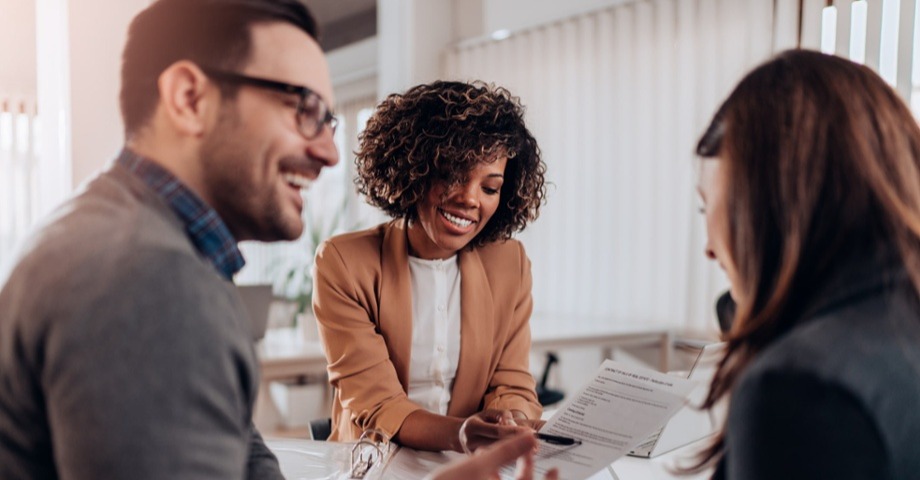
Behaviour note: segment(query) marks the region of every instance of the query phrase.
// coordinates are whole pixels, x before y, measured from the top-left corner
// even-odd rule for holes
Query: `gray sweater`
[[[25,244],[0,291],[0,479],[208,479],[281,478],[277,462],[251,424],[252,408],[259,384],[257,362],[245,313],[233,285],[221,277],[210,263],[198,254],[184,232],[181,221],[157,195],[126,170],[114,165],[55,213]]]

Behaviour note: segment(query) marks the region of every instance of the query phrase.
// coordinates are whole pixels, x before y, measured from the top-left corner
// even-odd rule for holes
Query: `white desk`
[[[646,345],[658,346],[660,350],[659,367],[660,371],[668,371],[673,353],[673,334],[671,326],[637,320],[614,319],[603,317],[558,316],[536,316],[531,319],[532,350],[537,352],[575,348],[599,348],[604,358],[611,358],[612,348]],[[324,377],[326,367],[326,359],[320,342],[305,340],[302,331],[292,328],[269,329],[257,350],[260,360],[262,377],[255,415],[258,420],[258,426],[268,432],[277,431],[281,423],[281,414],[270,400],[268,384],[274,381],[289,381],[307,377]]]
[[[301,331],[294,328],[277,328],[268,330],[265,337],[259,344],[257,350],[262,370],[263,381],[273,381],[294,378],[318,372],[324,372],[326,367],[326,358],[321,343],[317,341],[306,341]]]
[[[686,467],[695,463],[696,455],[699,451],[707,446],[712,437],[707,438],[652,459],[640,458],[626,456],[613,463],[612,468],[620,480],[645,479],[703,480],[711,478],[713,472],[709,470],[697,474],[684,476],[673,473],[674,467]]]
[[[336,479],[344,467],[348,465],[348,456],[350,445],[334,442],[323,442],[308,440],[276,439],[266,439],[266,444],[277,456],[281,465],[282,472],[288,480],[310,479],[317,480]],[[676,475],[669,471],[670,467],[683,460],[684,464],[704,443],[699,442],[653,459],[623,457],[611,465],[619,480],[637,480],[656,479],[692,480],[709,478],[711,472],[686,477]]]
[[[294,328],[268,329],[264,339],[258,344],[257,351],[261,367],[261,378],[254,416],[257,425],[264,433],[277,432],[283,429],[282,416],[270,396],[269,383],[275,381],[298,381],[305,378],[319,378],[328,397],[328,384],[326,380],[326,357],[319,341],[306,341],[302,332]],[[296,434],[306,434],[306,428],[292,432]],[[327,405],[309,407],[322,407],[328,416]]]
[[[288,480],[330,480],[339,478],[342,471],[347,467],[349,460],[348,455],[350,451],[343,443],[303,440],[265,438],[266,445],[271,449],[278,459],[283,476]]]
[[[608,359],[611,348],[641,345],[657,345],[661,348],[660,369],[667,371],[673,351],[673,327],[658,323],[620,320],[597,317],[560,316],[536,316],[531,320],[532,350],[540,351],[573,348],[600,348]],[[268,381],[288,379],[326,370],[326,359],[319,341],[305,341],[299,330],[291,328],[269,329],[258,348],[263,380]]]
[[[612,349],[618,347],[654,345],[660,347],[659,370],[665,372],[669,371],[673,350],[673,327],[659,322],[644,321],[640,319],[627,319],[591,316],[561,315],[542,315],[531,318],[532,350],[540,351],[591,347],[600,349],[604,358],[611,358]]]

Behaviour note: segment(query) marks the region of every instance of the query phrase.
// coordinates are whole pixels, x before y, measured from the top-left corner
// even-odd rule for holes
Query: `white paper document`
[[[561,446],[541,442],[535,461],[536,478],[542,478],[543,473],[554,467],[559,469],[561,480],[584,480],[603,469],[638,445],[651,434],[660,429],[683,405],[696,383],[690,380],[678,378],[650,370],[622,364],[611,360],[606,360],[591,381],[548,420],[541,432],[581,440],[581,445]]]

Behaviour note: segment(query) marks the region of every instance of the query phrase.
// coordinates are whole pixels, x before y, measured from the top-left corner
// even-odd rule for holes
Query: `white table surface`
[[[343,467],[347,465],[351,445],[337,442],[326,442],[309,440],[279,439],[268,438],[265,443],[277,456],[281,465],[282,472],[288,480],[309,479],[314,480],[330,480],[339,478]],[[711,472],[689,476],[679,476],[668,470],[675,465],[683,464],[705,445],[706,439],[653,459],[647,459],[631,457],[623,457],[611,465],[619,480],[647,480],[657,479],[692,480],[709,478]]]
[[[708,479],[713,475],[711,470],[697,474],[685,476],[674,474],[674,467],[686,467],[695,463],[695,455],[708,445],[709,438],[707,438],[652,459],[632,457],[628,456],[622,458],[613,463],[612,467],[619,480],[641,479],[639,480],[650,479],[699,480]]]

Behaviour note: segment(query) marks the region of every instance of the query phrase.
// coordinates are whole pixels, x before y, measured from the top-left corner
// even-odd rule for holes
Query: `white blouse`
[[[460,351],[461,317],[461,278],[456,255],[450,258],[441,260],[427,260],[409,256],[412,293],[412,348],[410,357],[408,398],[432,413],[445,415],[451,398],[451,390],[458,366]]]

